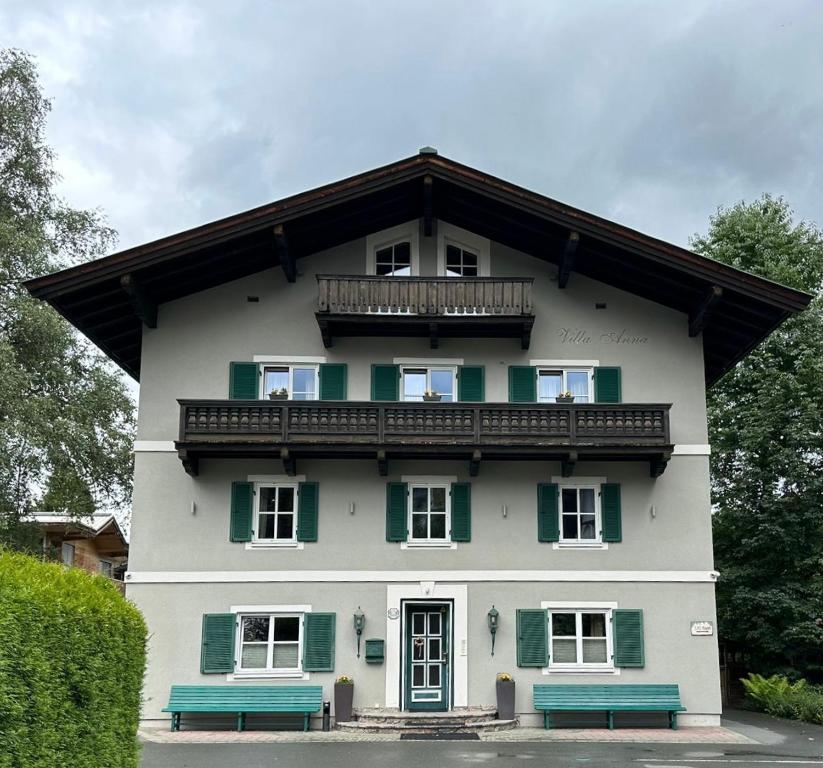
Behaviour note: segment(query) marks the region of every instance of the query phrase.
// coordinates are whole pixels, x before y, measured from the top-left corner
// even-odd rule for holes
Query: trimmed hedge
[[[24,555],[0,551],[0,768],[137,768],[139,760],[137,732],[145,658],[146,628],[142,616],[108,579],[58,565],[45,563]]]

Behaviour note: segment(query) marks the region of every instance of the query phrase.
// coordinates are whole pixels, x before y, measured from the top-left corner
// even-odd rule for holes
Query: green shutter
[[[456,542],[469,542],[471,538],[471,483],[453,483],[451,487],[451,541]]]
[[[243,399],[248,400],[259,399],[259,380],[260,372],[258,363],[236,362],[230,362],[230,372],[229,399]]]
[[[536,379],[537,377],[536,368],[529,366],[509,366],[509,402],[536,402]]]
[[[372,401],[399,401],[399,384],[400,370],[398,365],[394,365],[372,364],[371,397]]]
[[[594,370],[594,382],[595,402],[602,403],[621,403],[621,367],[596,367]]]
[[[391,542],[396,541],[407,541],[407,511],[408,485],[404,483],[390,482],[386,486],[386,540]]]
[[[306,613],[304,617],[303,660],[303,671],[333,671],[335,656],[335,635],[336,613]]]
[[[639,609],[621,609],[613,611],[614,664],[618,667],[644,667],[643,611]]]
[[[343,363],[337,363],[333,364],[321,364],[319,367],[319,396],[320,400],[336,400],[341,401],[347,399],[347,364]]]
[[[234,653],[236,618],[234,614],[205,614],[202,621],[201,662],[200,669],[202,674],[230,673],[234,671]]]
[[[607,483],[601,485],[602,541],[607,542],[622,542],[621,488],[619,483]]]
[[[231,493],[230,538],[231,542],[247,542],[252,540],[252,529],[254,494],[253,484],[249,482],[233,482]]]
[[[559,542],[558,488],[557,484],[539,483],[537,489],[537,508],[538,542]]]
[[[304,542],[316,542],[318,538],[318,520],[319,484],[315,482],[301,482],[298,487],[297,539]]]
[[[547,611],[543,609],[518,609],[516,613],[517,653],[517,666],[522,667],[547,667],[549,658],[548,645],[548,620]]]
[[[458,400],[461,402],[484,402],[485,397],[484,376],[484,366],[460,366],[458,370]]]

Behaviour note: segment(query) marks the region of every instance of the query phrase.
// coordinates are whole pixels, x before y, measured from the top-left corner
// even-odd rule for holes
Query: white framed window
[[[572,543],[598,543],[601,538],[599,488],[595,486],[563,486],[559,488],[560,541]]]
[[[295,543],[297,534],[297,509],[298,483],[255,483],[255,503],[256,515],[253,530],[253,543]]]
[[[457,398],[456,379],[456,366],[401,365],[401,400],[409,402],[423,402],[426,398],[426,393],[432,393],[439,396],[439,402],[455,402]]]
[[[245,676],[250,677],[271,676],[297,677],[302,675],[303,612],[262,613],[243,613],[238,615],[238,636],[236,644],[237,654],[234,677]]]
[[[580,603],[562,602],[542,602],[541,607],[548,609],[549,665],[543,673],[590,673],[620,674],[613,664],[612,613],[618,603],[606,602],[584,602]]]
[[[319,364],[268,364],[263,366],[261,398],[267,398],[273,393],[282,395],[285,391],[285,398],[292,400],[317,400],[319,396]]]
[[[409,515],[408,528],[409,542],[443,544],[449,543],[451,538],[450,511],[450,483],[436,482],[419,482],[409,483]]]
[[[366,239],[367,253],[367,274],[386,277],[396,276],[401,277],[415,276],[419,274],[419,222],[417,220],[369,235]]]
[[[594,403],[593,380],[593,369],[585,368],[537,367],[537,398],[538,402],[556,403],[558,397],[568,392],[573,396],[575,403]]]
[[[490,276],[490,240],[443,221],[437,220],[437,267],[439,276],[460,278],[485,277]]]

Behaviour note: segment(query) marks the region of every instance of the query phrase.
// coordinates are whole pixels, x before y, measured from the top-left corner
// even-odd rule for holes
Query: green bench
[[[607,715],[607,724],[609,729],[614,729],[614,711],[664,711],[668,713],[670,728],[677,729],[677,712],[685,710],[680,701],[678,684],[638,685],[634,684],[594,685],[545,685],[535,684],[533,692],[534,708],[544,713],[544,728],[549,729],[551,725],[550,712],[567,711],[605,711]]]
[[[176,685],[171,687],[169,703],[162,711],[172,713],[171,731],[179,731],[182,712],[201,713],[236,713],[238,731],[244,730],[246,713],[282,713],[303,715],[303,730],[308,732],[311,713],[321,711],[323,686],[198,686]]]

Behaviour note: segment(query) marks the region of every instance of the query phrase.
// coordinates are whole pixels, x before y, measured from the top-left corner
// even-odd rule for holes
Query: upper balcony
[[[331,347],[335,337],[428,337],[432,348],[437,348],[440,338],[492,337],[520,339],[522,349],[529,349],[531,331],[535,320],[532,299],[533,278],[508,278],[488,277],[464,278],[337,275],[318,275],[318,309],[316,316],[325,347]]]
[[[648,461],[652,478],[661,475],[672,452],[668,404],[550,404],[300,401],[180,400],[180,433],[176,448],[187,472],[197,474],[200,458],[281,458],[287,473],[294,475],[298,458],[347,458],[376,460],[381,474],[386,474],[389,459],[451,459],[468,460],[471,475],[477,474],[481,460],[528,460],[561,461],[563,476],[571,476],[578,461]]]

